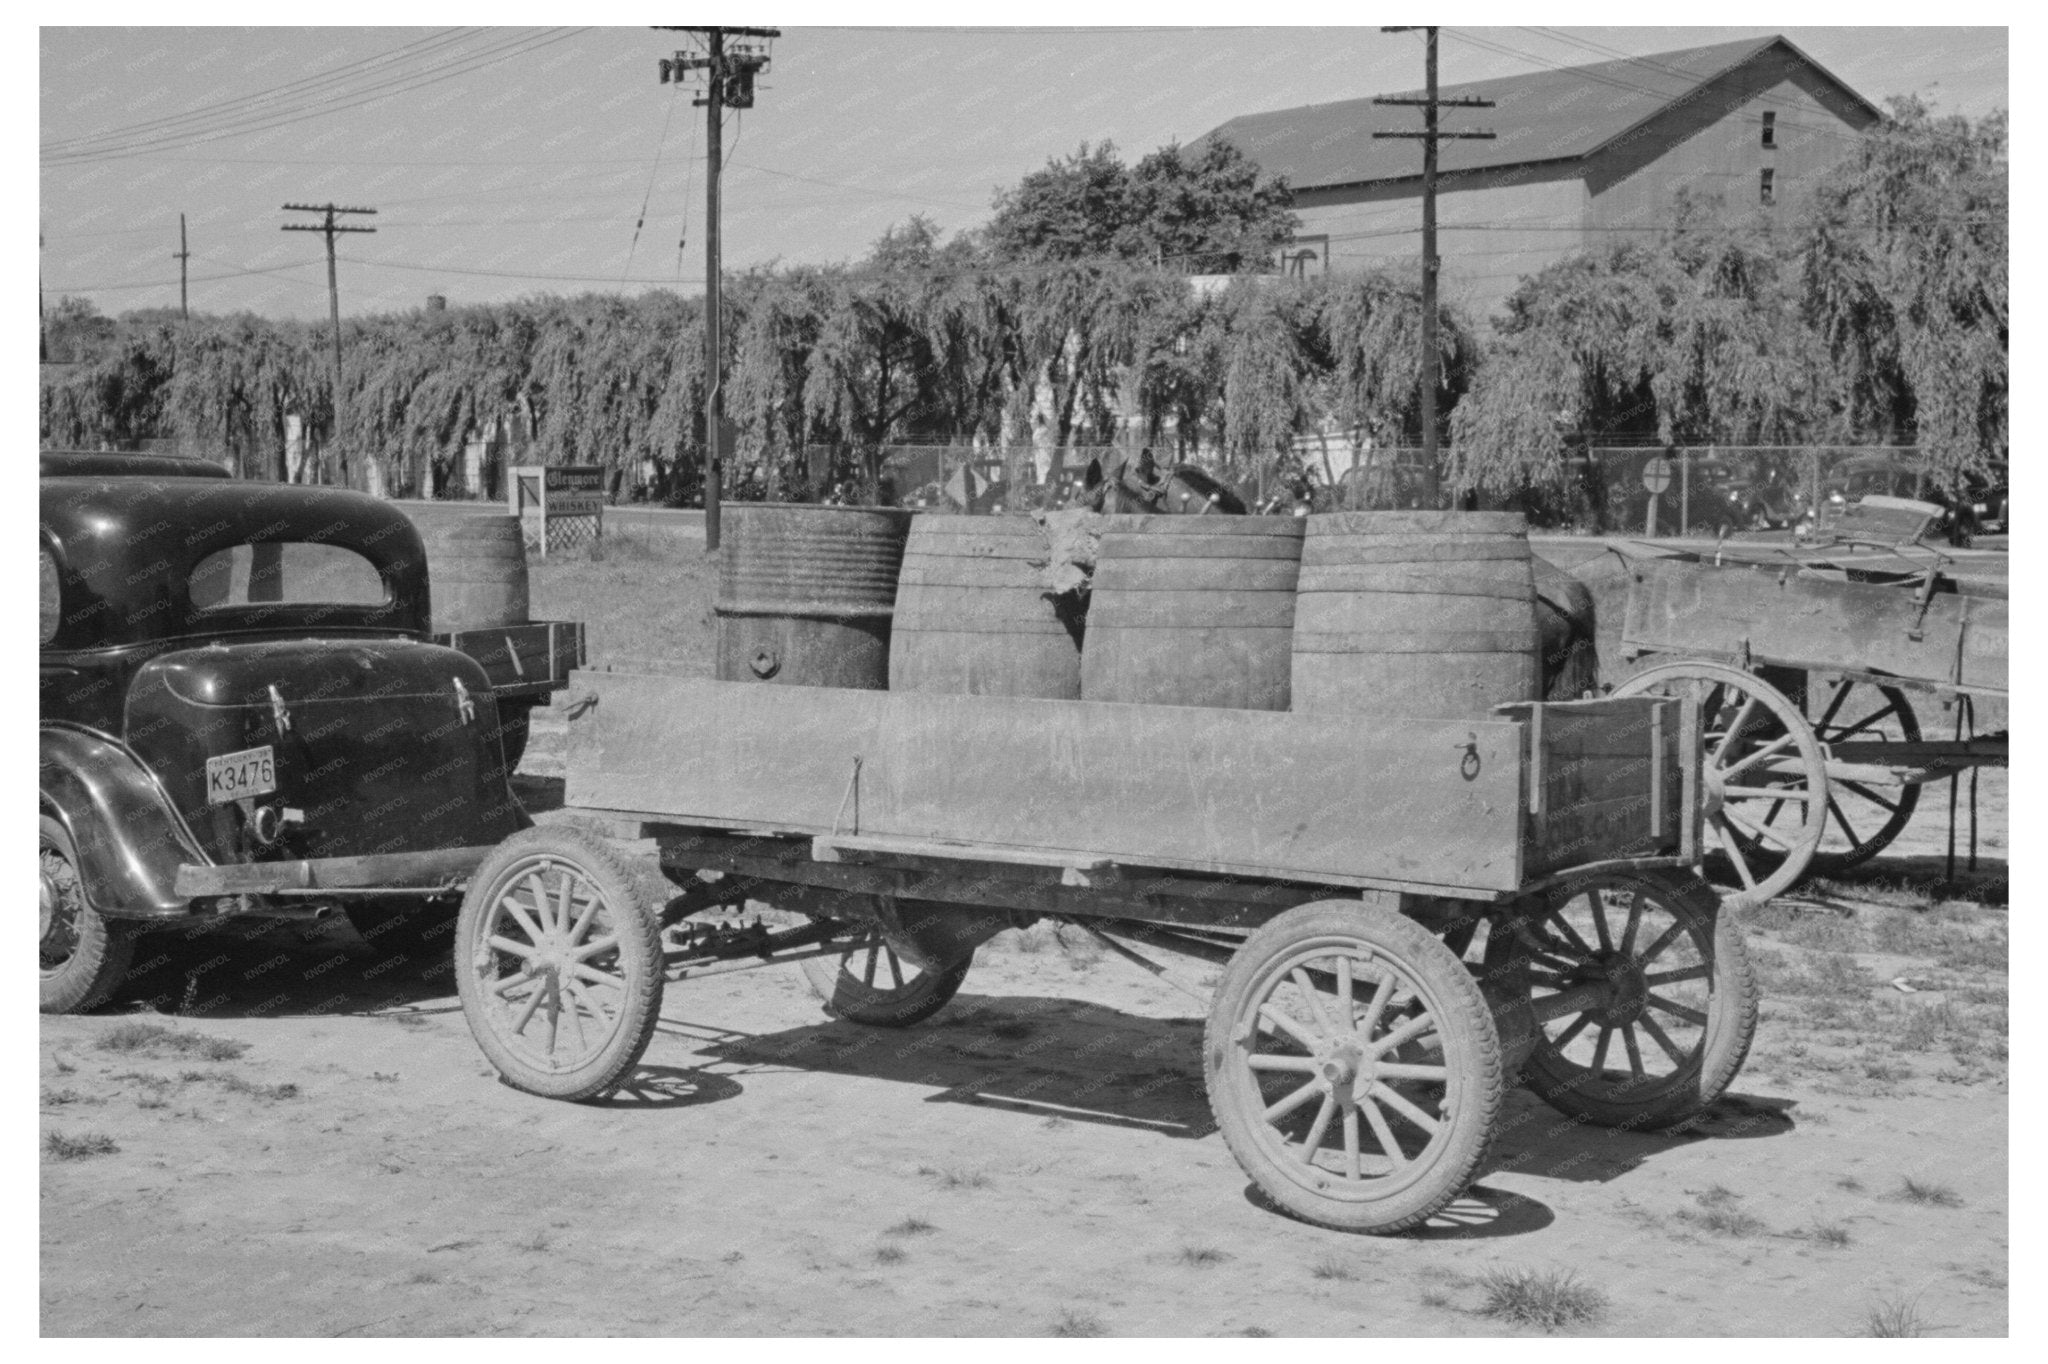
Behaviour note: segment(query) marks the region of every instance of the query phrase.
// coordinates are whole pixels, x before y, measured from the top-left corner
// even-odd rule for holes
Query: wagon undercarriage
[[[982,697],[910,696],[811,687],[799,695],[648,673],[591,673],[571,734],[570,805],[612,837],[558,824],[509,839],[477,871],[458,928],[459,982],[473,1031],[502,1074],[517,1087],[568,1099],[602,1094],[622,1082],[647,1045],[666,985],[795,962],[833,1013],[852,1023],[905,1027],[944,1008],[994,934],[1049,919],[1096,936],[1110,952],[1207,1003],[1203,1074],[1217,1123],[1236,1158],[1277,1205],[1329,1227],[1389,1232],[1431,1217],[1482,1169],[1507,1086],[1519,1075],[1560,1110],[1594,1122],[1661,1128],[1697,1117],[1735,1075],[1755,1020],[1755,988],[1739,941],[1687,867],[1698,839],[1697,727],[1684,703],[1633,700],[1509,707],[1494,721],[1335,726],[1308,716]],[[961,837],[972,828],[1004,830],[1002,844]]]

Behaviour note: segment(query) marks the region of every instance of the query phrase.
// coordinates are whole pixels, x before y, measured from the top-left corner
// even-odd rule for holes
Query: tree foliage
[[[998,196],[986,238],[997,259],[1026,262],[1099,260],[1112,257],[1164,266],[1186,274],[1229,274],[1261,267],[1298,227],[1285,178],[1267,177],[1229,142],[1218,140],[1191,150],[1172,143],[1127,168],[1109,141],[1056,160]]]

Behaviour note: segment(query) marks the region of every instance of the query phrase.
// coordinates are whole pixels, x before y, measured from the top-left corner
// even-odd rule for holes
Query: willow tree
[[[1467,398],[1454,414],[1451,471],[1456,487],[1500,493],[1565,486],[1568,442],[1616,428],[1652,426],[1659,442],[1779,443],[1801,440],[1827,421],[1835,389],[1797,307],[1797,298],[1778,243],[1760,228],[1724,225],[1681,203],[1678,227],[1661,242],[1624,244],[1554,264],[1522,284],[1509,299],[1497,341]]]
[[[2007,119],[2002,110],[1973,123],[1962,116],[1936,118],[1915,98],[1891,100],[1889,118],[1858,142],[1857,150],[1820,187],[1800,251],[1806,314],[1844,380],[1848,422],[1862,429],[1892,432],[1911,422],[1932,475],[1950,490],[2003,454],[2009,442],[2009,261]]]
[[[1323,405],[1339,425],[1381,444],[1404,444],[1419,437],[1421,418],[1420,370],[1422,303],[1420,286],[1411,273],[1377,270],[1355,275],[1325,277],[1321,282],[1320,320],[1330,367]],[[1464,310],[1442,301],[1438,311],[1439,386],[1437,412],[1452,413],[1472,382],[1479,355],[1479,344]]]
[[[658,290],[634,299],[595,295],[541,300],[531,306],[533,338],[520,396],[533,413],[535,456],[539,462],[594,464],[625,473],[644,457],[670,463],[697,444],[696,425],[704,394],[700,304]]]
[[[1241,276],[1232,281],[1209,321],[1221,334],[1222,447],[1225,477],[1260,482],[1275,457],[1290,450],[1294,439],[1314,417],[1317,381],[1326,368],[1322,361],[1319,297],[1310,285],[1270,276]]]

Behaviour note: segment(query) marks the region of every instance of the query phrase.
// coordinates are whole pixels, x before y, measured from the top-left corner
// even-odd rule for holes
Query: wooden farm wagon
[[[717,973],[799,961],[834,1013],[857,1023],[903,1027],[933,1014],[960,988],[978,946],[998,932],[1046,918],[1076,925],[1142,962],[1160,950],[1221,964],[1201,1056],[1213,1112],[1233,1155],[1267,1196],[1302,1219],[1380,1233],[1421,1223],[1480,1173],[1508,1087],[1518,1076],[1559,1110],[1591,1122],[1654,1129],[1692,1120],[1726,1088],[1744,1059],[1756,1017],[1755,985],[1738,936],[1696,874],[1703,807],[1698,709],[1690,700],[1647,697],[1504,706],[1486,720],[1335,723],[1327,716],[1162,705],[707,681],[640,664],[577,673],[569,727],[566,803],[613,838],[564,823],[524,831],[494,849],[469,884],[454,954],[467,1021],[494,1066],[516,1088],[572,1101],[606,1093],[626,1079],[651,1038],[665,985]],[[659,849],[635,859],[619,839]]]
[[[1619,671],[1629,672],[1613,694],[1683,696],[1699,703],[1705,748],[1705,839],[1710,871],[1730,885],[1735,907],[1758,904],[1808,874],[1835,872],[1868,859],[1896,839],[1915,813],[1923,784],[1970,773],[1972,840],[1975,835],[1975,769],[2007,763],[2007,730],[1977,733],[1976,704],[2008,696],[2008,597],[2001,580],[1959,576],[1957,559],[1916,540],[1889,538],[1824,546],[1723,545],[1710,550],[1647,547],[1643,557],[1630,556]],[[1951,784],[1951,848],[1956,788]]]

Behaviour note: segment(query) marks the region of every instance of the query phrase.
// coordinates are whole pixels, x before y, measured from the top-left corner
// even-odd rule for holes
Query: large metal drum
[[[529,616],[528,566],[518,518],[509,514],[474,511],[471,504],[397,503],[419,532],[426,554],[430,586],[431,632],[443,634],[528,622]]]
[[[912,523],[899,577],[893,622],[888,679],[890,690],[1077,700],[1081,695],[1081,634],[1078,616],[1057,610],[1045,577],[1049,553],[1045,531],[1029,516],[918,515]]]
[[[891,623],[898,578],[912,513],[897,509],[806,505],[735,503],[722,507],[722,543],[716,600],[716,677],[721,680],[881,690],[888,688]]]
[[[1102,537],[1089,604],[1082,665],[1082,699],[1266,710],[1289,709],[1290,644],[1304,523],[1295,517],[1141,515],[1112,517]]]
[[[1485,719],[1494,705],[1540,698],[1539,627],[1526,526],[1520,514],[1429,511],[1336,512],[1310,518],[1303,548],[1292,645],[1292,708],[1300,712],[1431,719]]]

